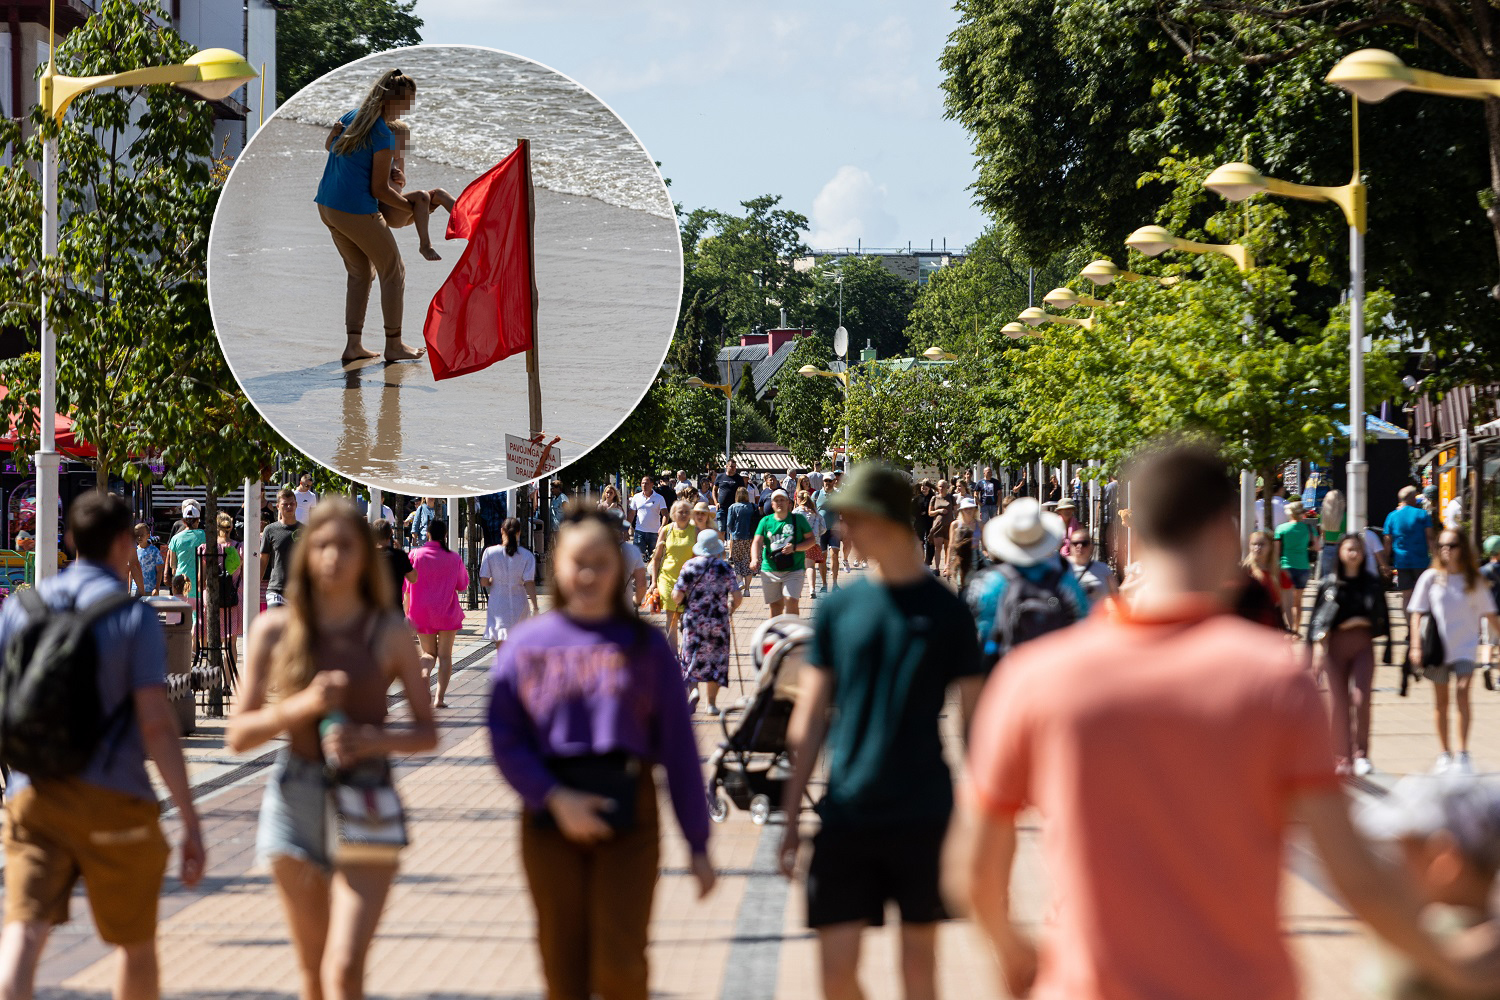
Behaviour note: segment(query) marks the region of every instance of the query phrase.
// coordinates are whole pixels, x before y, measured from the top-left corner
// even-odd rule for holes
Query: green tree
[[[281,104],[307,84],[329,72],[361,57],[395,48],[421,44],[422,19],[415,14],[416,0],[282,0],[277,5],[277,104]]]
[[[980,169],[975,195],[1022,255],[1033,260],[1081,247],[1118,259],[1122,239],[1136,227],[1157,220],[1157,206],[1172,194],[1169,182],[1153,177],[1163,157],[1221,162],[1248,158],[1270,175],[1319,184],[1339,184],[1351,174],[1350,99],[1321,79],[1353,42],[1388,48],[1417,66],[1464,72],[1426,33],[1423,21],[1492,16],[1474,7],[1338,2],[1294,8],[1198,0],[1167,6],[1135,0],[1110,4],[1108,16],[1091,0],[959,0],[960,22],[942,56],[948,113],[973,135]],[[1361,109],[1362,163],[1370,184],[1370,283],[1395,295],[1392,318],[1399,331],[1417,331],[1454,364],[1449,377],[1491,377],[1500,336],[1487,290],[1495,281],[1495,235],[1477,206],[1493,204],[1485,107],[1476,102],[1401,97]],[[1347,237],[1343,219],[1330,205],[1290,203],[1283,236],[1299,247],[1318,247],[1343,270]],[[1326,310],[1338,303],[1342,282],[1328,283],[1302,265],[1292,265],[1290,287],[1308,309]],[[1215,208],[1201,206],[1189,222],[1200,229]]]
[[[723,331],[736,335],[753,327],[772,328],[780,325],[780,308],[786,307],[790,324],[804,321],[811,277],[794,267],[795,261],[810,254],[801,234],[810,224],[803,214],[778,207],[781,197],[766,195],[743,202],[744,216],[699,208],[681,217],[685,268],[684,301],[690,302],[702,291],[701,305],[716,307],[723,319]]]
[[[801,340],[774,379],[776,390],[776,416],[775,439],[790,451],[799,464],[809,465],[826,458],[835,427],[842,419],[843,393],[836,379],[825,377],[805,377],[798,372],[806,364],[827,371],[832,360],[831,348],[819,338],[809,337]]]
[[[821,262],[812,271],[811,307],[805,321],[825,343],[831,344],[833,334],[839,324],[840,277],[842,281],[843,324],[849,332],[851,356],[858,357],[859,350],[866,345],[873,346],[879,357],[896,357],[908,354],[907,321],[917,294],[916,284],[891,272],[875,257],[847,256]]]

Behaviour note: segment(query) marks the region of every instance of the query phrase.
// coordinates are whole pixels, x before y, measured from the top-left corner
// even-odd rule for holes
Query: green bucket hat
[[[912,483],[900,472],[889,466],[878,463],[868,463],[854,467],[838,491],[828,500],[828,506],[837,513],[854,512],[866,513],[910,525],[913,517]]]
[[[1483,554],[1487,557],[1492,557],[1500,552],[1500,535],[1492,535],[1485,538],[1483,545]]]

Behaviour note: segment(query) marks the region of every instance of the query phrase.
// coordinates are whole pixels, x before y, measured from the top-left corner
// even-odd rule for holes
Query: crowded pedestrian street
[[[493,645],[482,640],[484,609],[468,612],[457,642],[449,708],[439,713],[440,745],[434,753],[411,755],[398,762],[398,779],[412,826],[412,840],[370,957],[367,980],[372,997],[540,998],[544,991],[536,957],[533,914],[518,856],[518,797],[496,774],[484,722]],[[207,876],[191,891],[170,880],[161,905],[160,945],[164,995],[222,999],[296,996],[296,967],[273,883],[254,860],[255,822],[275,746],[235,757],[224,749],[222,720],[207,720],[183,743],[208,848]],[[776,873],[779,815],[763,828],[733,807],[726,821],[714,827],[711,850],[721,884],[704,902],[695,900],[683,840],[673,824],[664,824],[662,872],[654,910],[650,951],[652,996],[735,999],[815,996],[817,979],[816,940],[803,923],[802,891]],[[1283,887],[1283,915],[1308,998],[1322,1000],[1361,996],[1359,971],[1373,956],[1369,934],[1336,901],[1313,855],[1294,836]],[[1431,764],[1431,684],[1416,684],[1407,699],[1398,697],[1399,667],[1378,667],[1370,751],[1380,770],[1347,786],[1358,800],[1378,796],[1402,774],[1425,772]],[[38,996],[67,1000],[107,996],[114,968],[109,948],[98,941],[79,898],[73,922],[58,928],[39,975]],[[970,923],[944,923],[939,935],[940,987],[944,996],[1002,996],[984,946]],[[1028,925],[1040,926],[1048,901],[1034,817],[1025,821],[1013,892]],[[731,682],[720,702],[730,706],[750,689],[750,635],[766,616],[765,603],[755,589],[735,616]],[[887,929],[869,935],[863,985],[872,1000],[900,997],[895,931]],[[1476,698],[1473,754],[1482,766],[1500,760],[1500,705],[1494,696]],[[706,759],[723,736],[718,720],[701,711],[693,717],[701,755]],[[944,718],[950,759],[957,770],[961,758],[955,715]]]

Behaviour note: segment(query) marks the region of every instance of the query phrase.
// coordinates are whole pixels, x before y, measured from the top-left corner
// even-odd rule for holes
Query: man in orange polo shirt
[[[1234,476],[1219,456],[1207,449],[1177,446],[1142,457],[1133,472],[1133,528],[1144,580],[1129,603],[1027,644],[1008,657],[987,684],[972,725],[965,802],[946,880],[958,902],[967,902],[994,949],[1011,993],[1051,1000],[1163,1000],[1210,997],[1216,1000],[1292,1000],[1299,991],[1280,925],[1279,899],[1285,826],[1292,818],[1304,823],[1338,893],[1352,911],[1438,982],[1457,985],[1470,978],[1452,965],[1418,924],[1419,903],[1409,886],[1380,864],[1351,825],[1346,797],[1334,768],[1325,711],[1297,650],[1276,632],[1223,613],[1222,582],[1231,578],[1239,554]],[[1013,921],[1008,893],[1018,812],[1039,809],[1055,912],[1040,953]]]

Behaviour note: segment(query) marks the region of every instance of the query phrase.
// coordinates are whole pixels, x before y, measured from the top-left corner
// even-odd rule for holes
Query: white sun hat
[[[992,557],[1019,567],[1034,565],[1058,552],[1066,530],[1064,520],[1058,515],[1042,510],[1040,505],[1034,498],[1020,498],[1015,501],[999,516],[991,519],[984,527],[982,538],[985,550]]]

